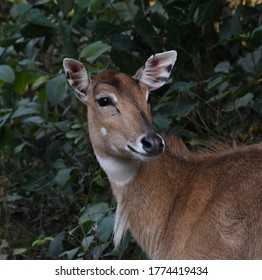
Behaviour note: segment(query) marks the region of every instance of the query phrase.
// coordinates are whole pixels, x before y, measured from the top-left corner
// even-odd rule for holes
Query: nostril
[[[141,142],[142,142],[143,148],[146,149],[152,149],[153,145],[152,137],[144,137]]]
[[[163,152],[164,148],[164,144],[163,140],[158,134],[152,133],[150,134],[149,134],[143,138],[142,139],[141,141],[143,149],[149,154],[153,155],[157,155]]]

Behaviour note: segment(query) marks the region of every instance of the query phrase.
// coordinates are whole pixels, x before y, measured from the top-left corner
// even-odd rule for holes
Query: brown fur
[[[89,132],[94,151],[99,162],[108,175],[117,204],[115,231],[115,244],[119,245],[126,231],[130,230],[134,237],[151,258],[156,259],[262,259],[262,144],[233,148],[225,148],[221,145],[199,152],[190,152],[183,143],[174,136],[170,137],[163,136],[165,144],[165,151],[157,157],[149,154],[143,147],[142,137],[150,135],[157,135],[152,124],[152,119],[149,106],[147,102],[148,90],[150,86],[127,75],[115,72],[105,72],[94,79],[92,83],[82,64],[77,61],[66,59],[64,65],[69,82],[76,91],[78,98],[87,105],[88,113]],[[145,74],[141,69],[138,76],[142,76],[145,82],[153,80],[153,89],[158,85],[158,78],[163,76],[168,77],[167,72],[171,70],[174,60],[174,52],[169,52],[157,56],[160,62],[161,68],[151,69],[154,65],[154,56],[151,60]],[[105,97],[109,98],[111,103],[107,106],[100,106],[98,100]],[[158,134],[157,140],[162,139]]]
[[[121,191],[121,196],[117,199],[120,203],[124,200],[124,208],[128,213],[129,227],[136,240],[152,259],[262,259],[262,145],[257,145],[202,155],[197,153],[190,153],[181,142],[172,137],[171,139],[166,138],[166,152],[157,160],[151,162],[143,163],[137,177]],[[118,191],[116,186],[112,186],[114,193]]]

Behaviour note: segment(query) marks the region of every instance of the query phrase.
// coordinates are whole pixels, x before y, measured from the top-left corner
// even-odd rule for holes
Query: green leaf
[[[114,222],[115,216],[116,215],[112,214],[108,216],[107,216],[104,218],[102,220],[99,224],[97,229],[97,233],[99,238],[103,243],[107,242],[112,234],[114,226]]]
[[[78,142],[86,137],[86,132],[83,130],[78,129],[76,130],[70,130],[70,131],[66,133],[66,137],[70,139],[74,139],[74,144],[77,144]]]
[[[75,0],[65,0],[67,1],[61,0],[57,0],[57,4],[59,8],[64,14],[66,16],[68,15],[70,11],[73,7],[74,3]]]
[[[27,117],[22,120],[22,123],[30,123],[34,124],[39,125],[45,122],[45,119],[40,116],[29,116],[31,117]]]
[[[158,114],[153,117],[153,121],[157,126],[159,129],[166,130],[169,128],[170,123],[170,119],[168,115],[162,115]]]
[[[89,236],[85,237],[82,241],[82,245],[85,251],[87,251],[94,239],[94,236]]]
[[[108,204],[103,202],[101,203],[100,203],[92,205],[88,205],[80,217],[80,223],[82,224],[88,221],[92,221],[96,222],[100,220],[107,212],[109,208]]]
[[[0,46],[0,57],[4,54],[5,50],[6,49]]]
[[[10,14],[14,19],[19,17],[23,15],[27,12],[32,8],[32,5],[28,3],[20,3],[13,5],[11,9],[10,10]]]
[[[22,107],[22,106],[18,108],[12,115],[12,119],[19,117],[22,117],[27,115],[39,113],[38,109],[33,107]]]
[[[135,23],[134,21],[136,31],[140,34],[140,36],[147,38],[148,37],[152,37],[156,34],[154,29],[150,22],[143,16],[141,15],[137,15],[135,19]]]
[[[226,20],[224,22],[221,28],[221,30],[219,34],[221,40],[225,39],[226,40],[232,39],[230,38],[233,36],[235,36],[240,34],[242,30],[242,26],[240,18],[240,11],[241,10],[237,9],[233,17]]]
[[[107,22],[99,21],[98,23],[97,21],[94,27],[94,31],[102,35],[109,36],[114,34],[118,34],[122,32],[126,31],[130,28],[128,28],[124,25],[119,25],[113,24],[109,22]]]
[[[15,80],[15,75],[14,71],[10,66],[6,65],[0,65],[0,81],[2,81],[8,83],[13,83]]]
[[[25,248],[16,248],[13,250],[13,254],[16,255],[14,256],[21,255],[27,252],[27,249]]]
[[[50,0],[34,0],[33,4],[34,2],[34,5],[43,5],[48,3],[52,1]],[[24,0],[22,1],[26,1],[28,0]]]
[[[131,75],[132,75],[140,68],[142,64],[134,55],[129,52],[113,49],[110,54],[111,58],[116,66],[122,71]]]
[[[98,1],[96,0],[75,0],[76,4],[77,5],[82,9],[84,9],[90,6],[93,2]]]
[[[32,247],[37,247],[45,245],[47,242],[53,241],[53,238],[51,237],[44,237],[43,239],[39,239],[35,240],[32,244]]]
[[[205,102],[209,103],[216,102],[223,99],[224,98],[232,93],[232,92],[228,90],[224,90],[223,91],[223,86],[224,88],[225,89],[228,87],[229,83],[228,82],[224,82],[226,83],[220,85],[218,89],[218,90],[220,93],[216,95],[211,97],[210,99]],[[220,89],[221,87],[221,91]]]
[[[61,254],[63,250],[63,242],[65,238],[65,234],[66,233],[62,232],[55,236],[49,245],[48,252],[51,256],[56,257],[60,255],[58,254]]]
[[[208,22],[214,22],[217,17],[218,17],[220,8],[221,8],[221,4],[219,0],[212,0],[210,1],[206,1],[209,3],[203,5],[200,10],[200,15],[197,22],[200,25],[204,24]]]
[[[129,36],[121,34],[115,34],[110,37],[110,43],[113,48],[117,50],[124,51],[135,51],[137,50],[137,46],[134,43]]]
[[[56,31],[55,27],[49,28],[51,27],[46,27],[44,24],[40,24],[40,22],[38,25],[33,23],[30,23],[25,26],[25,27],[21,29],[21,34],[26,38],[35,38],[44,37],[48,38],[52,37],[55,33]]]
[[[174,91],[178,91],[187,95],[192,95],[192,90],[196,85],[196,83],[192,81],[190,82],[179,81],[174,83],[173,83],[170,88],[166,93],[166,95],[174,94],[173,93]]]
[[[35,114],[39,114],[39,110],[40,110],[39,104],[33,101],[32,101],[28,98],[24,98],[18,102],[18,107],[16,111],[12,114],[11,118],[13,119],[19,117],[23,117],[27,115]]]
[[[224,79],[223,76],[217,76],[219,77],[211,78],[206,82],[208,82],[207,84],[207,88],[208,90],[212,90],[216,89],[222,84]]]
[[[59,170],[55,178],[56,183],[61,186],[65,186],[66,184],[69,180],[71,176],[70,175],[72,171],[72,168],[66,168]]]
[[[22,196],[17,194],[18,193],[13,193],[8,195],[7,194],[6,200],[9,202],[15,202],[15,201],[23,199],[23,197]]]
[[[248,93],[241,97],[236,99],[234,102],[230,102],[226,104],[225,105],[223,109],[226,112],[230,112],[236,110],[238,110],[240,108],[245,108],[251,106],[253,102],[254,94],[249,92],[250,93]]]
[[[177,120],[179,120],[183,117],[185,117],[189,114],[198,106],[198,102],[197,102],[194,100],[187,98],[181,98],[176,102],[175,107],[175,115],[177,116]]]
[[[20,153],[23,149],[28,143],[29,142],[23,142],[23,143],[15,147],[15,151],[14,149],[15,154],[16,154]]]
[[[47,159],[53,161],[51,160],[55,160],[60,156],[61,150],[61,141],[59,140],[52,140],[48,145],[45,151],[45,155]],[[52,133],[54,129],[50,129],[50,131],[42,130],[41,131],[36,133],[36,137],[37,139],[41,139],[43,137],[47,137],[47,136],[52,130]]]
[[[215,66],[214,71],[218,73],[229,73],[230,71],[230,67],[231,69],[230,63],[227,61],[223,61],[219,63]]]
[[[98,41],[91,44],[90,44],[83,49],[80,54],[80,57],[82,57],[86,58],[87,61],[91,63],[91,64],[95,62],[95,60],[101,56],[103,54],[111,49],[111,47],[107,44],[106,44],[101,41]]]
[[[32,24],[39,26],[45,27],[53,29],[57,28],[56,27],[52,22],[52,21],[45,16],[42,10],[38,9],[31,9],[29,13],[28,14],[28,21]],[[67,2],[66,0],[65,2]]]
[[[32,86],[32,90],[35,91],[38,89],[48,81],[50,77],[49,75],[41,75],[43,76],[39,76],[33,83]]]
[[[76,247],[76,248],[63,252],[60,256],[60,257],[67,256],[67,257],[69,260],[73,260],[79,251],[80,247]]]
[[[25,93],[28,89],[29,85],[32,81],[32,75],[27,71],[19,71],[21,72],[16,72],[16,78],[13,88],[14,86],[15,91],[21,95],[25,94]]]
[[[9,256],[10,255],[6,254],[0,253],[0,260],[7,260]]]
[[[0,109],[0,128],[4,126],[9,118],[12,114],[12,109]]]
[[[10,246],[6,240],[5,239],[1,239],[0,241],[1,241],[0,245],[0,249],[6,248],[10,248]]]
[[[49,102],[53,105],[56,105],[64,99],[66,87],[66,79],[64,74],[61,74],[52,79],[47,82],[46,87],[47,98]]]
[[[260,45],[261,47],[262,43],[262,25],[259,26],[252,31],[251,36],[252,41],[254,41],[258,46]]]
[[[262,57],[262,47],[259,48],[255,50],[255,51],[251,53],[246,53],[248,54],[244,57],[239,58],[239,59],[237,62],[243,69],[245,71],[252,74],[256,73],[257,70],[256,67],[259,66],[260,61]]]
[[[166,27],[166,22],[167,20],[165,16],[164,17],[164,12],[163,14],[158,11],[156,12],[155,12],[151,15],[150,20],[152,24],[156,27],[160,29],[165,29]],[[158,5],[162,5],[159,3],[158,1]]]

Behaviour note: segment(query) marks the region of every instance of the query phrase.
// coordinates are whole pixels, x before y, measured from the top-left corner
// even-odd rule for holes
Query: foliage
[[[93,76],[109,67],[133,74],[152,53],[175,49],[178,53],[178,61],[168,84],[152,95],[154,121],[161,130],[180,135],[190,147],[204,143],[206,138],[223,141],[227,139],[238,143],[257,142],[261,136],[262,98],[261,84],[262,62],[262,33],[261,18],[262,6],[259,2],[234,5],[222,0],[201,1],[169,0],[150,1],[84,0],[55,1],[47,0],[10,0],[1,2],[0,27],[0,208],[0,259],[50,259],[54,258],[85,259],[120,258],[146,258],[129,234],[119,249],[113,249],[112,237],[115,203],[106,178],[96,162],[87,134],[85,109],[76,99],[67,85],[62,69],[62,61],[64,57],[81,58]]]

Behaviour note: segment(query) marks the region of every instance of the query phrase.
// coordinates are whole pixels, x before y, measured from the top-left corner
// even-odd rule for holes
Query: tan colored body
[[[69,59],[65,59],[64,66],[67,77],[77,96],[88,107],[88,121],[90,137],[95,154],[101,166],[108,176],[117,204],[114,241],[117,247],[128,229],[150,258],[157,259],[262,259],[262,145],[248,146],[236,149],[227,149],[217,148],[216,152],[191,153],[177,137],[163,137],[156,133],[153,125],[149,105],[147,101],[149,92],[161,86],[168,78],[176,58],[176,51],[171,51],[150,57],[144,66],[132,77],[122,73],[107,71],[96,77],[92,82],[82,63]]]
[[[262,259],[262,145],[248,147],[203,155],[186,152],[185,148],[181,149],[181,145],[176,145],[177,139],[173,138],[166,142],[166,152],[154,161],[143,163],[133,181],[120,190],[117,186],[111,185],[119,206],[123,211],[120,216],[127,216],[127,226],[143,249],[154,259]]]

